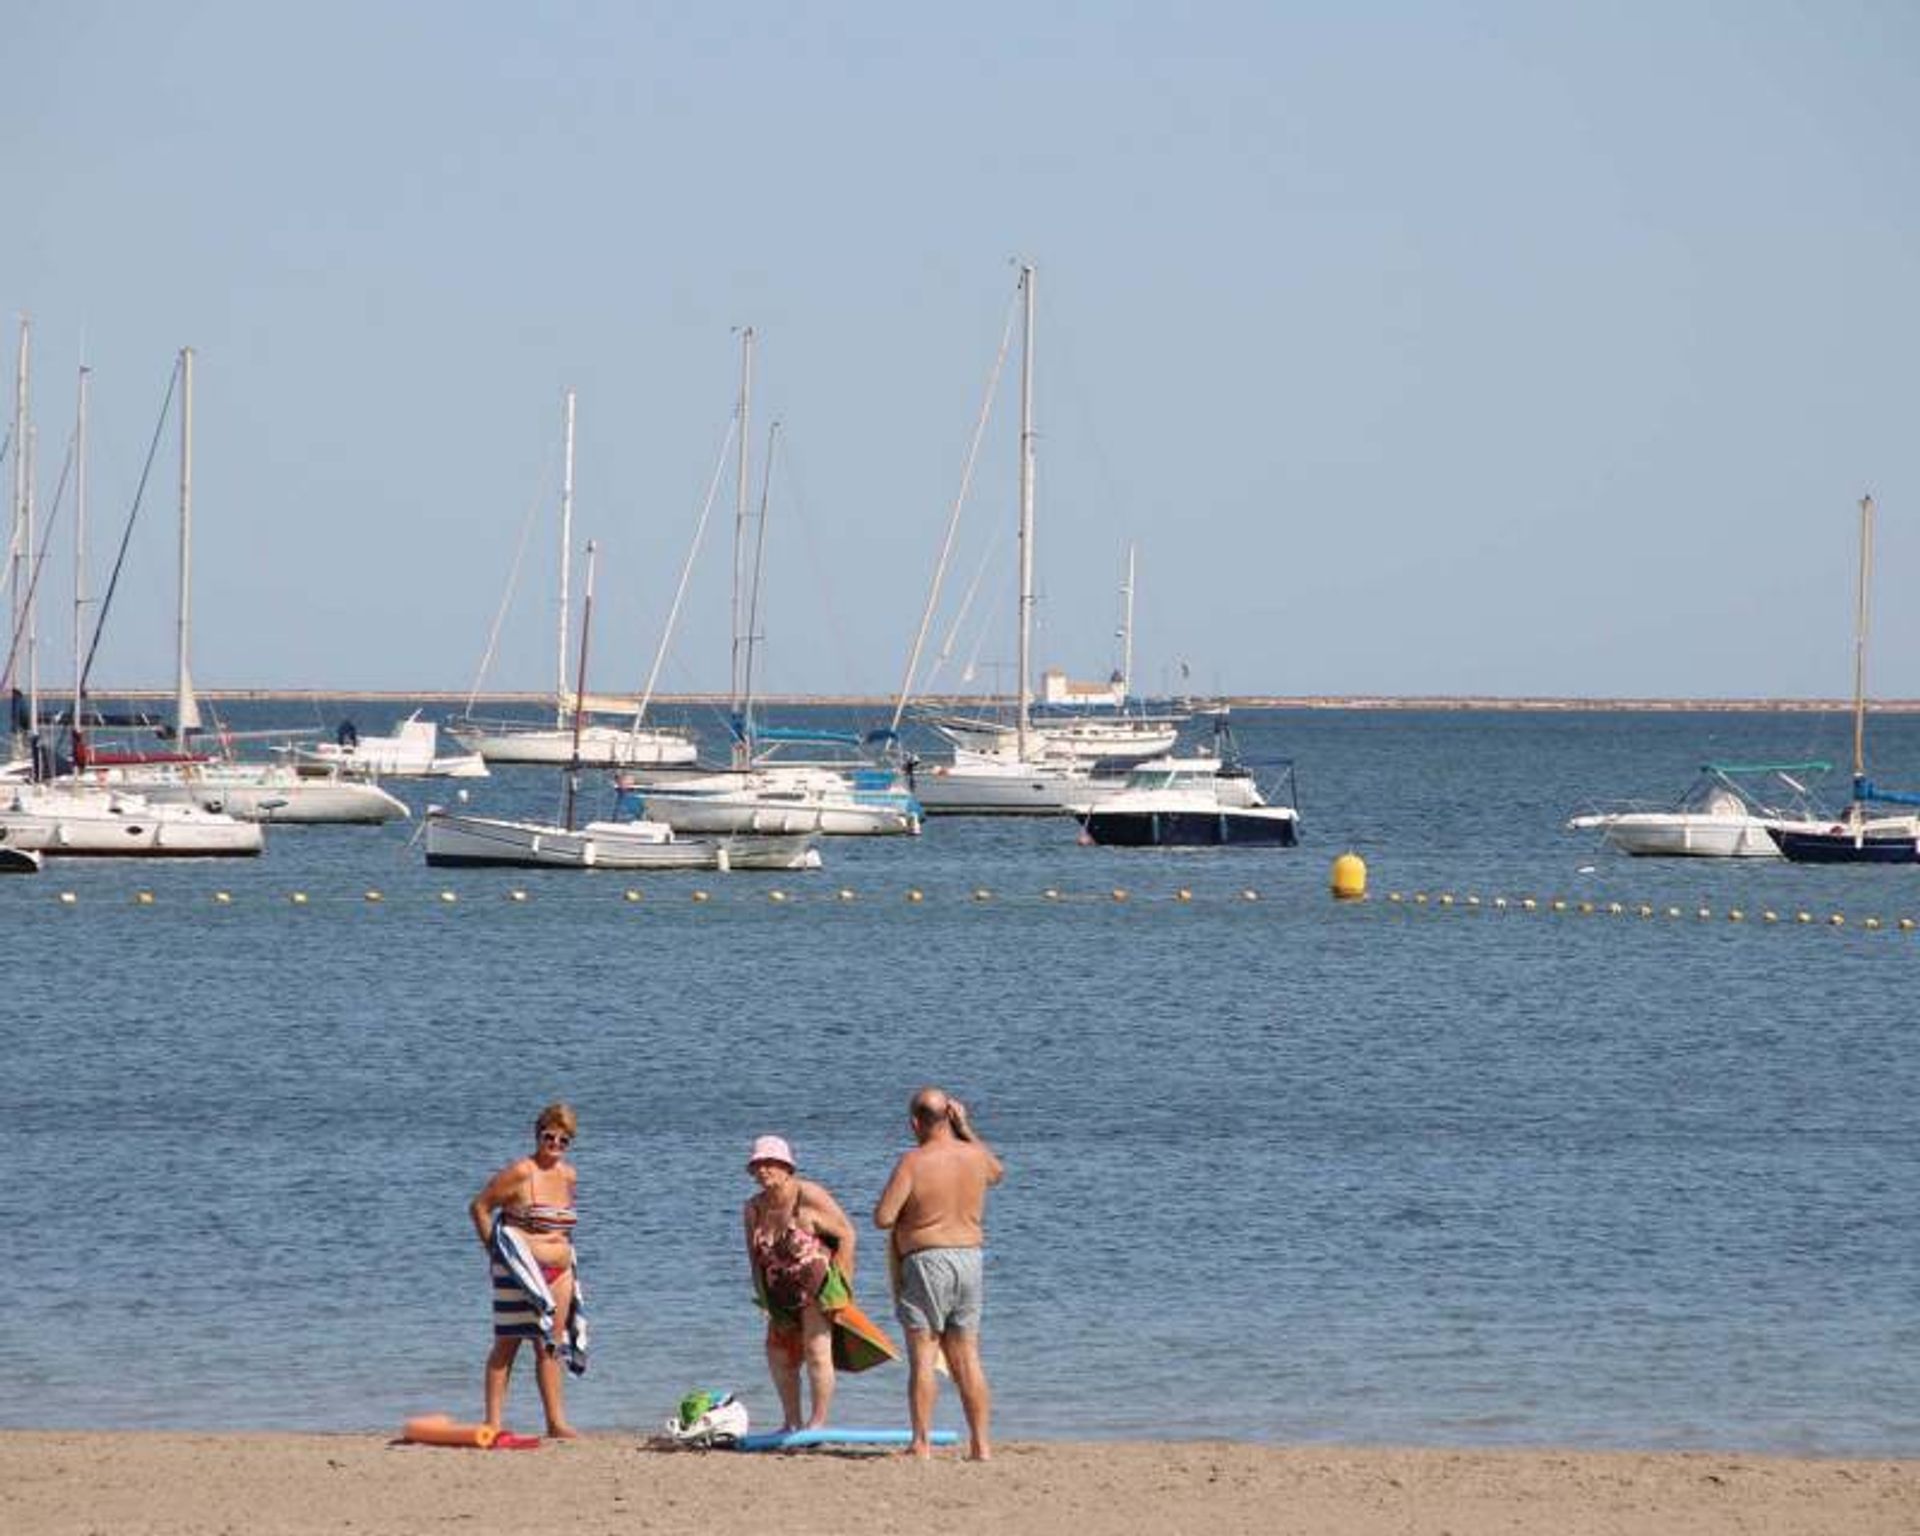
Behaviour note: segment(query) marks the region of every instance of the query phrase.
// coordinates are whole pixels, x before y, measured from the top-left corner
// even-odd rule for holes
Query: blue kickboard
[[[734,1449],[748,1452],[781,1450],[834,1445],[861,1446],[908,1446],[911,1442],[911,1431],[903,1429],[824,1428],[779,1432],[765,1432],[747,1435],[732,1443]],[[950,1430],[933,1430],[930,1435],[931,1444],[938,1446],[948,1446],[958,1443],[957,1433]]]

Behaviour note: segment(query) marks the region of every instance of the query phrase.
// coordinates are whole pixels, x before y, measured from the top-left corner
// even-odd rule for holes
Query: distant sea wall
[[[1195,710],[1252,709],[1438,712],[1457,711],[1574,713],[1603,712],[1687,713],[1692,712],[1826,713],[1850,711],[1850,700],[1794,698],[1623,698],[1353,695],[1234,695],[1216,698],[1152,701],[1152,705]],[[196,696],[209,701],[332,701],[347,699],[442,705],[468,703],[465,690],[359,690],[348,688],[201,688]],[[893,707],[892,696],[822,695],[760,695],[756,701],[761,707],[810,706],[880,709]],[[1012,709],[1013,698],[974,694],[916,698],[915,707],[972,710]],[[552,693],[498,692],[472,696],[477,705],[552,706]],[[658,694],[655,706],[725,706],[727,695],[705,693]],[[171,700],[173,689],[116,689],[103,687],[90,690],[95,697],[131,700]],[[1873,700],[1870,708],[1877,714],[1920,713],[1920,699]],[[617,710],[623,706],[611,701],[599,707]]]

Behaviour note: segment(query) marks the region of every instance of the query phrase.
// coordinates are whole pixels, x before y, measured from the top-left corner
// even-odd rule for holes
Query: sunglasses
[[[573,1139],[570,1135],[556,1132],[541,1132],[539,1138],[541,1144],[554,1146],[561,1149],[569,1148]]]

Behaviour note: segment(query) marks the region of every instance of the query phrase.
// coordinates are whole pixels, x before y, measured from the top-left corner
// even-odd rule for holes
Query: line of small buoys
[[[1690,916],[1700,923],[1722,919],[1731,924],[1743,924],[1751,918],[1770,926],[1790,921],[1800,927],[1820,923],[1836,929],[1856,924],[1865,931],[1878,931],[1890,926],[1902,932],[1913,932],[1920,927],[1920,920],[1905,916],[1890,920],[1875,915],[1857,919],[1836,911],[1821,918],[1808,909],[1797,909],[1789,913],[1763,907],[1756,914],[1737,906],[1719,912],[1705,904],[1689,910],[1677,905],[1657,906],[1644,902],[1629,905],[1616,900],[1603,903],[1590,900],[1571,902],[1564,898],[1507,897],[1500,896],[1484,899],[1476,894],[1457,895],[1451,892],[1391,891],[1384,896],[1388,905],[1401,907],[1479,910],[1542,912],[1588,916],[1636,916],[1645,920],[1660,916],[1676,921]]]
[[[1123,905],[1138,899],[1155,900],[1125,886],[1092,892],[1073,892],[1047,886],[1036,894],[1047,903],[1097,902]],[[1167,893],[1164,900],[1185,905],[1209,900],[1254,903],[1263,899],[1260,891],[1250,887],[1234,891],[1202,892],[1180,886]],[[850,904],[861,900],[863,893],[848,886],[817,896],[776,888],[765,891],[762,899],[774,904],[804,901]],[[295,889],[263,898],[302,908],[336,899]],[[422,893],[415,899],[450,906],[475,897],[476,892],[442,888]],[[973,905],[990,905],[1008,894],[980,885],[958,894]],[[379,888],[366,888],[351,898],[366,906],[388,905],[400,897]],[[508,887],[492,898],[517,906],[535,903],[536,893],[523,887]],[[227,889],[218,889],[192,900],[206,899],[219,906],[244,904],[246,897]],[[668,893],[625,887],[617,895],[625,904],[638,904]],[[926,904],[937,898],[921,887],[906,887],[900,897],[908,904]],[[131,900],[142,907],[161,904],[161,895],[150,888],[133,891]],[[680,893],[695,904],[713,903],[716,894],[703,887]],[[81,902],[79,892],[63,889],[55,898],[60,905],[75,906]],[[1409,899],[1425,904],[1429,898],[1422,892]],[[1478,906],[1479,897],[1466,897],[1465,903]],[[1403,898],[1396,892],[1388,899],[1397,903]],[[1450,905],[1453,896],[1435,898]]]

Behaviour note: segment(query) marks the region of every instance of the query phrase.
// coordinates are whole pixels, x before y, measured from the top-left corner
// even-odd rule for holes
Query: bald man
[[[931,1421],[937,1390],[935,1364],[942,1349],[958,1390],[969,1430],[969,1459],[990,1459],[990,1393],[977,1348],[983,1297],[983,1221],[987,1190],[1003,1178],[1003,1164],[974,1132],[964,1105],[937,1088],[927,1086],[913,1096],[908,1114],[916,1146],[901,1156],[874,1210],[875,1225],[891,1233],[890,1254],[896,1266],[896,1314],[907,1334],[910,1369],[911,1452],[918,1457],[929,1457]]]

